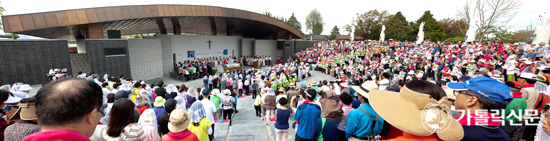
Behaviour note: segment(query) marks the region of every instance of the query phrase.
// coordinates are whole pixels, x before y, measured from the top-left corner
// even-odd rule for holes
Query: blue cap
[[[468,90],[482,97],[492,101],[504,104],[504,101],[508,99],[512,99],[512,93],[510,88],[505,84],[494,79],[493,79],[486,77],[476,77],[462,83],[450,82],[452,83],[447,83],[447,87],[454,90]]]
[[[202,91],[203,96],[204,95],[209,94],[209,92],[210,92],[208,88],[204,88]]]

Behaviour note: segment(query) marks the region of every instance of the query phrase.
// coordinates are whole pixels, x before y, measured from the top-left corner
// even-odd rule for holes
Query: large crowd
[[[547,65],[550,60],[550,48],[543,43],[532,44],[424,42],[420,44],[395,41],[322,41],[285,59],[272,60],[267,56],[246,56],[238,59],[213,57],[187,61],[174,65],[174,72],[189,79],[202,79],[203,87],[190,87],[185,85],[166,84],[162,81],[148,85],[144,81],[106,75],[79,73],[76,78],[61,78],[44,85],[34,96],[29,94],[31,86],[20,83],[2,86],[0,92],[0,99],[3,103],[1,126],[4,140],[22,140],[26,141],[43,140],[197,140],[204,141],[213,140],[216,123],[230,122],[237,112],[237,102],[244,96],[251,95],[254,104],[243,108],[254,108],[257,116],[265,120],[274,122],[276,140],[286,141],[289,136],[294,136],[295,140],[480,140],[550,140],[549,82],[550,70]],[[258,66],[262,69],[244,69],[220,71],[212,71],[216,66],[230,64],[236,62],[248,66]],[[305,81],[313,76],[313,71],[318,71],[335,78],[319,81]],[[288,135],[290,130],[295,130],[295,135]]]

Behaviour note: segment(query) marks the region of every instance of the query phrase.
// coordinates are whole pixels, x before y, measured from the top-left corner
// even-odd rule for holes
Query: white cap
[[[11,95],[9,95],[8,99],[3,103],[6,104],[14,104],[19,103],[22,98],[15,97]]]
[[[25,85],[21,85],[19,89],[19,91],[23,91],[32,90],[32,88],[30,85],[26,84],[23,84]]]
[[[530,64],[534,63],[531,61],[525,61],[524,63],[529,65]]]
[[[531,73],[521,73],[520,76],[520,78],[529,79],[536,80],[537,79],[535,74]]]

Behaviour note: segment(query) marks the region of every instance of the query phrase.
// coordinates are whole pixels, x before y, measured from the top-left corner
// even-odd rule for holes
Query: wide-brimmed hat
[[[438,101],[430,97],[430,95],[412,91],[406,87],[403,87],[399,93],[395,92],[374,90],[370,92],[369,101],[374,110],[386,121],[395,127],[407,133],[419,136],[427,136],[436,133],[438,137],[444,140],[461,140],[464,135],[463,127],[450,115],[450,108],[453,104],[446,96]]]
[[[311,84],[311,86],[313,86],[317,85],[317,81],[312,81]]]
[[[169,120],[168,128],[170,132],[177,133],[187,129],[191,121],[191,117],[189,113],[186,112],[182,109],[176,109],[171,112]]]
[[[22,100],[27,102],[22,102],[19,107],[20,107],[20,118],[23,120],[33,120],[37,119],[37,117],[35,113],[35,104],[34,100],[28,100],[30,101]]]
[[[15,104],[19,103],[22,98],[14,97],[16,96],[9,95],[8,99],[2,103],[7,104]]]
[[[378,85],[376,84],[372,81],[367,81],[362,84],[363,85],[357,86],[351,86],[355,91],[364,97],[368,98],[369,96],[369,92],[373,90],[377,90],[378,89]]]
[[[167,100],[162,97],[158,96],[155,98],[155,100],[153,106],[156,107],[160,107],[164,106],[164,104],[166,101]]]

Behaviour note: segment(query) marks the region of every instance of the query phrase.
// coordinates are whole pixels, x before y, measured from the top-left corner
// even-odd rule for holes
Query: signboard
[[[199,58],[216,57],[226,55],[228,55],[228,50],[226,49],[222,50],[214,50],[198,51],[188,51],[188,58]]]

